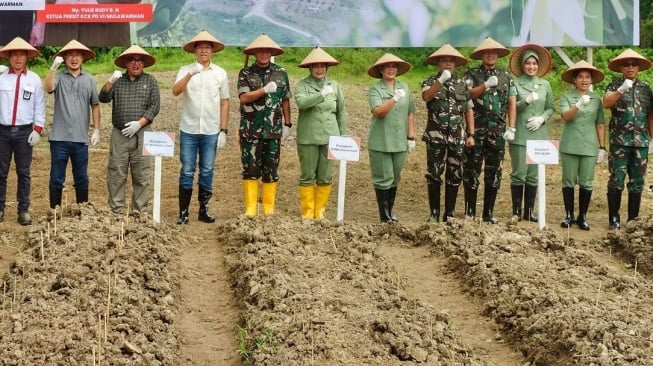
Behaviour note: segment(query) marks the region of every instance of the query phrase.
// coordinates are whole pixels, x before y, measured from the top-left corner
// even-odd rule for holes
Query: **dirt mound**
[[[454,335],[450,328],[448,315],[406,295],[396,269],[375,252],[375,248],[380,241],[404,241],[395,231],[404,229],[400,226],[347,224],[324,221],[308,221],[297,218],[277,217],[248,219],[243,217],[225,225],[219,239],[227,245],[226,258],[237,295],[245,306],[238,331],[241,356],[257,365],[313,364],[318,365],[373,364],[394,365],[418,363],[428,365],[482,365]]]
[[[608,239],[611,246],[623,256],[629,262],[628,266],[632,267],[636,271],[651,277],[653,276],[653,216],[645,216],[627,223],[620,231],[609,234]]]
[[[653,365],[652,333],[650,326],[651,312],[653,308],[653,287],[651,281],[630,270],[620,271],[596,260],[595,247],[566,238],[551,230],[536,231],[515,226],[481,226],[465,221],[456,221],[451,230],[454,239],[449,243],[440,243],[450,260],[451,269],[459,274],[473,295],[483,297],[486,302],[486,313],[502,325],[505,333],[513,339],[527,359],[537,365]],[[636,229],[634,224],[627,227],[626,238],[635,242],[650,244],[650,230]]]
[[[32,226],[27,246],[18,254],[8,273],[4,274],[2,304],[3,314],[0,332],[0,362],[4,365],[89,365],[109,361],[111,365],[177,365],[178,350],[175,326],[179,273],[178,256],[179,238],[175,230],[153,223],[149,218],[119,216],[87,204],[79,206],[75,204],[58,220],[43,218]]]

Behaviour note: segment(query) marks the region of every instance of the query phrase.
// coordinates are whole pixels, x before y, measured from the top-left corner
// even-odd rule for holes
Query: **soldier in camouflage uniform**
[[[246,66],[239,72],[237,88],[241,105],[241,115],[239,131],[239,138],[241,154],[244,197],[246,208],[245,215],[254,217],[257,213],[258,191],[258,179],[262,180],[261,199],[264,216],[274,213],[277,183],[279,179],[277,172],[280,155],[281,139],[289,136],[291,127],[290,102],[291,94],[288,76],[285,69],[271,62],[271,56],[281,55],[284,50],[265,34],[262,34],[243,50],[245,54],[256,56],[256,62],[250,66]]]
[[[462,179],[464,157],[463,146],[472,147],[474,144],[474,119],[470,94],[463,79],[459,78],[452,74],[456,67],[467,65],[467,59],[450,45],[446,44],[427,58],[426,63],[438,66],[439,72],[422,82],[422,98],[426,103],[428,111],[428,120],[422,139],[426,143],[427,151],[427,172],[426,176],[430,211],[429,220],[437,222],[439,218],[440,208],[440,193],[442,182],[442,175],[445,170],[445,212],[442,220],[446,222],[448,217],[454,217],[456,200],[459,186]]]
[[[505,151],[505,142],[504,135],[507,127],[513,128],[513,138],[516,119],[516,90],[511,77],[506,70],[497,69],[497,60],[509,54],[508,49],[492,39],[488,37],[470,54],[470,58],[483,61],[483,65],[468,70],[465,80],[470,92],[474,105],[474,146],[465,149],[466,159],[464,164],[463,181],[465,192],[465,214],[469,217],[476,217],[476,204],[480,173],[484,162],[484,190],[483,221],[495,224],[499,221],[493,216],[494,205],[501,181],[502,167]]]
[[[611,108],[611,117],[608,128],[610,145],[608,160],[610,175],[607,194],[609,215],[609,229],[620,229],[620,219],[619,212],[626,174],[630,180],[627,185],[628,193],[628,221],[638,218],[648,159],[648,148],[652,143],[651,138],[653,130],[653,96],[651,88],[647,83],[637,78],[638,72],[651,68],[651,61],[628,48],[618,56],[608,63],[609,70],[621,73],[621,77],[615,78],[606,88],[606,92],[603,99],[603,108]]]

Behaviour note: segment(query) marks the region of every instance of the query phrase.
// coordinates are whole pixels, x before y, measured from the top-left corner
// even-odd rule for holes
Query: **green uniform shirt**
[[[472,107],[470,93],[465,82],[460,78],[454,76],[440,87],[435,97],[426,103],[428,111],[428,119],[422,140],[427,141],[446,141],[451,137],[454,141],[464,139],[465,133],[465,112]],[[425,92],[434,85],[441,73],[441,72],[430,77],[422,82],[422,93]]]
[[[407,129],[408,123],[407,118],[409,114],[415,112],[415,107],[414,100],[406,83],[395,80],[395,89],[403,89],[406,95],[397,102],[389,113],[382,118],[372,117],[368,138],[368,149],[384,152],[402,152],[407,151]],[[383,80],[380,80],[369,88],[369,105],[371,110],[387,101],[394,96],[394,91],[390,89]]]
[[[299,111],[298,115],[297,130],[297,144],[303,144],[324,145],[328,144],[329,136],[340,136],[346,134],[346,119],[344,95],[338,83],[330,78],[326,77],[320,80],[310,76],[301,80],[296,84],[294,97]],[[330,85],[335,92],[323,97],[321,91],[325,85]]]
[[[274,93],[270,93],[263,96],[251,103],[242,103],[240,108],[241,116],[239,130],[241,137],[248,139],[281,139],[282,131],[283,117],[282,102],[291,98],[290,85],[287,73],[285,69],[275,64],[271,63],[265,68],[260,67],[255,62],[254,64],[241,70],[238,77],[238,95],[262,88],[273,80],[277,85],[277,89]]]
[[[564,122],[563,128],[560,140],[560,152],[573,155],[592,156],[597,156],[599,146],[596,125],[600,124],[604,124],[604,114],[602,104],[602,100],[596,93],[590,92],[590,103],[577,111],[572,121]],[[564,92],[560,98],[560,113],[563,113],[575,106],[581,96],[576,89]]]
[[[609,125],[609,136],[611,145],[617,145],[639,147],[643,147],[648,146],[650,136],[649,135],[647,117],[649,113],[653,113],[653,93],[648,83],[638,79],[633,85],[631,89],[624,93],[611,109],[612,114]],[[621,77],[612,81],[606,88],[606,94],[616,92],[625,80]]]
[[[482,65],[478,67],[469,69],[465,76],[465,82],[469,87],[474,88],[483,83],[492,76],[496,76],[498,80],[498,85],[490,90],[486,90],[483,94],[474,100],[474,117],[476,129],[487,129],[494,130],[500,134],[505,131],[509,97],[517,94],[513,79],[507,71],[498,69],[488,69]]]
[[[554,113],[554,100],[552,91],[549,82],[536,76],[522,75],[514,80],[517,91],[517,117],[515,138],[510,144],[526,146],[526,140],[545,140],[549,139],[547,122]],[[542,116],[545,122],[536,131],[531,131],[527,129],[528,118]],[[530,104],[526,103],[525,99],[532,92],[536,92],[539,98]]]

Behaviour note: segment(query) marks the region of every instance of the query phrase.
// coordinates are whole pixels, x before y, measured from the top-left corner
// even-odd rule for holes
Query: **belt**
[[[4,125],[0,125],[0,129],[11,133],[15,133],[20,131],[31,130],[33,129],[33,126],[30,124],[26,125],[18,125],[14,126]]]

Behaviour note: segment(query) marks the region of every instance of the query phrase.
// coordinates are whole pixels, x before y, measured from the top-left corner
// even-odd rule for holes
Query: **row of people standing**
[[[94,76],[84,71],[81,64],[95,56],[94,52],[76,40],[72,40],[56,53],[44,82],[34,72],[27,70],[27,62],[41,53],[19,36],[0,49],[0,58],[8,59],[10,66],[4,70],[0,70],[0,222],[4,220],[7,181],[12,155],[16,166],[18,179],[17,196],[18,224],[29,225],[33,222],[29,213],[31,186],[31,164],[34,145],[39,142],[45,123],[45,92],[54,94],[54,113],[49,139],[51,157],[49,187],[49,202],[51,209],[61,205],[64,182],[69,160],[72,168],[76,202],[81,203],[88,201],[89,126],[94,126],[90,141],[93,146],[100,141],[100,115],[99,102],[112,103],[112,128],[107,176],[108,203],[112,211],[118,213],[126,210],[125,195],[127,176],[131,172],[133,189],[131,203],[132,210],[144,212],[147,208],[151,175],[151,159],[142,155],[143,139],[142,133],[149,129],[160,108],[159,88],[156,79],[151,75],[143,72],[144,68],[155,64],[155,58],[138,46],[131,46],[113,61],[116,66],[124,68],[125,72],[115,71],[98,93]],[[57,71],[63,63],[64,69]]]
[[[447,44],[427,58],[427,63],[439,66],[439,72],[422,83],[422,97],[430,111],[423,139],[427,147],[427,182],[431,220],[440,220],[440,187],[445,184],[445,206],[443,220],[453,216],[459,184],[465,187],[465,216],[475,217],[480,173],[484,167],[485,192],[482,219],[497,224],[493,209],[500,183],[505,141],[509,141],[512,159],[511,190],[514,217],[536,221],[533,212],[537,182],[536,170],[525,161],[525,140],[549,138],[545,123],[553,113],[553,98],[550,86],[542,77],[551,67],[551,57],[546,49],[537,45],[526,45],[515,50],[510,60],[510,69],[516,77],[515,82],[507,71],[496,69],[497,60],[509,54],[509,50],[488,37],[469,56],[483,62],[479,67],[468,70],[463,79],[454,75],[455,67],[467,65],[467,59]],[[256,216],[260,179],[263,214],[274,213],[281,139],[290,135],[290,85],[285,70],[271,62],[271,57],[283,53],[283,49],[265,35],[260,35],[243,52],[256,57],[255,63],[242,69],[237,80],[241,114],[238,139],[241,152],[244,198],[247,216]],[[172,89],[174,95],[184,94],[180,122],[181,140],[179,192],[180,224],[187,223],[195,170],[199,164],[199,221],[212,222],[216,219],[208,213],[208,203],[212,195],[213,167],[217,150],[226,144],[229,98],[226,71],[211,62],[211,55],[225,47],[214,37],[203,31],[184,45],[184,50],[195,55],[197,61],[180,69]],[[155,63],[154,58],[138,46],[132,46],[115,59],[115,64],[126,69],[125,74],[116,70],[97,96],[88,80],[84,83],[85,99],[91,110],[90,118],[94,126],[92,145],[99,140],[99,102],[113,102],[111,150],[107,182],[111,210],[119,213],[125,208],[124,189],[129,167],[135,185],[131,208],[143,212],[147,205],[150,174],[149,159],[142,156],[142,131],[148,129],[159,109],[158,87],[154,78],[142,69]],[[333,162],[327,158],[328,136],[345,134],[344,95],[338,84],[326,76],[328,68],[339,63],[321,48],[315,48],[299,66],[310,69],[310,75],[296,84],[295,97],[299,111],[297,141],[301,170],[299,187],[302,218],[322,218],[331,189]],[[387,53],[369,68],[368,75],[381,80],[370,88],[369,100],[372,117],[368,142],[371,170],[381,221],[398,221],[392,211],[406,154],[415,148],[415,104],[407,84],[395,79],[410,69],[410,64]],[[603,73],[582,61],[563,73],[563,80],[576,83],[576,88],[562,97],[561,112],[564,120],[572,122],[582,119],[588,123],[566,123],[561,145],[563,161],[563,194],[567,214],[562,226],[577,223],[583,229],[589,229],[586,214],[592,189],[594,167],[587,162],[605,157],[600,98],[587,93],[588,85],[602,81]],[[91,76],[82,72],[81,64],[95,55],[80,42],[72,41],[58,52],[46,80],[46,91],[55,93],[55,120],[50,138],[52,159],[50,187],[50,206],[60,205],[67,159],[72,161],[78,203],[88,200],[88,151],[86,143],[89,114],[69,107],[70,84],[80,76]],[[613,190],[621,193],[625,173],[641,172],[641,158],[638,169],[628,170],[631,162],[625,161],[625,168],[615,168],[608,194],[611,228],[619,228],[618,208]],[[650,66],[650,61],[628,49],[608,65],[613,71],[637,67],[643,71]],[[629,187],[629,220],[637,217],[644,179],[632,175]],[[9,53],[21,51],[29,58],[39,55],[37,50],[20,39],[3,50]],[[85,116],[66,138],[56,138],[73,115]],[[636,74],[613,87],[620,96],[631,90]],[[577,181],[580,186],[578,219],[573,218],[573,188]],[[564,139],[577,129],[588,146],[580,152],[574,138]],[[636,99],[640,102],[640,117],[650,118],[650,101]],[[27,138],[32,145],[39,141],[39,124],[35,123]],[[640,95],[647,96],[651,89],[643,82],[636,82]],[[638,134],[634,140],[643,146],[650,135],[645,127],[647,135]],[[609,88],[604,105],[610,108],[611,93]],[[54,73],[64,61],[67,67],[60,73]],[[596,129],[596,133],[588,133],[587,126]]]
[[[493,214],[497,193],[500,187],[505,145],[508,141],[512,169],[510,175],[512,206],[512,220],[536,221],[534,207],[537,190],[537,166],[526,162],[526,140],[545,140],[549,138],[547,123],[554,113],[554,97],[550,85],[543,77],[551,68],[552,58],[547,49],[533,43],[516,48],[510,57],[509,66],[514,78],[506,71],[497,68],[497,60],[510,54],[509,49],[487,37],[471,54],[471,58],[483,61],[480,66],[467,70],[463,78],[455,76],[455,67],[467,65],[467,59],[450,45],[444,45],[427,58],[427,63],[438,66],[439,72],[422,82],[422,97],[428,108],[428,118],[423,138],[427,148],[427,170],[426,179],[431,221],[440,221],[441,185],[445,185],[443,222],[453,216],[460,183],[464,184],[465,216],[476,217],[476,205],[480,174],[483,169],[484,188],[482,220],[494,224],[499,222]],[[576,223],[582,230],[590,230],[587,213],[593,189],[595,164],[604,160],[606,154],[603,108],[611,108],[608,198],[609,229],[618,229],[620,225],[619,207],[625,179],[629,176],[628,191],[628,220],[638,218],[648,153],[653,127],[653,109],[651,89],[647,83],[637,79],[637,73],[651,67],[651,61],[629,49],[610,61],[608,68],[622,74],[608,85],[603,99],[591,91],[590,86],[603,81],[604,73],[585,61],[579,61],[562,74],[562,79],[574,85],[574,89],[565,92],[560,99],[560,111],[565,122],[560,144],[562,167],[562,191],[566,215],[560,225],[566,228]],[[381,222],[393,222],[392,203],[382,198],[378,200]],[[407,109],[403,118],[408,130],[414,132],[413,109]],[[387,63],[399,67],[401,75],[411,67],[407,62],[396,58]],[[579,214],[574,218],[574,186],[579,185]],[[414,147],[414,134],[408,132],[404,150],[411,151]],[[389,95],[396,103],[404,96],[404,91],[397,90]],[[374,114],[372,128],[376,117],[372,95],[370,90],[370,105]],[[395,172],[394,191],[399,180],[400,170]],[[377,64],[381,73],[385,69]],[[388,60],[395,56],[385,55]]]

